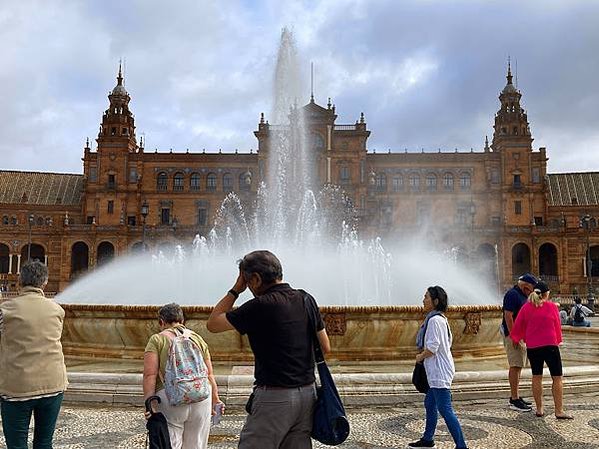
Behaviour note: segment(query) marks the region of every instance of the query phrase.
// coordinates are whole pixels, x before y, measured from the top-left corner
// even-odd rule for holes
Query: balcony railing
[[[353,131],[357,129],[356,125],[334,125],[334,130],[339,131],[347,130],[349,131]]]

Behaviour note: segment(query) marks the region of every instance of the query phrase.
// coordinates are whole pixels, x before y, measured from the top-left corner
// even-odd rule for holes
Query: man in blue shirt
[[[526,362],[526,347],[521,343],[515,345],[509,336],[517,316],[521,308],[527,301],[528,296],[533,290],[538,281],[536,277],[529,273],[526,273],[519,277],[516,285],[506,292],[503,301],[503,318],[501,328],[502,333],[504,337],[504,347],[506,351],[509,367],[510,398],[509,407],[515,410],[524,412],[531,411],[531,403],[523,400],[519,395],[519,384],[521,372]]]

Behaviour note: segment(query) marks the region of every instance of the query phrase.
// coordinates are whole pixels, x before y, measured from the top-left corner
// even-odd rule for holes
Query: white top
[[[585,306],[581,304],[576,304],[571,308],[570,317],[573,322],[575,313],[577,307],[580,307],[582,310],[583,318],[585,318],[588,316],[593,314],[593,313],[590,309]]]
[[[425,337],[425,348],[435,355],[424,359],[424,364],[427,375],[429,386],[432,388],[442,388],[449,389],[451,385],[455,372],[455,368],[453,358],[451,352],[452,336],[445,317],[437,315],[429,319]]]

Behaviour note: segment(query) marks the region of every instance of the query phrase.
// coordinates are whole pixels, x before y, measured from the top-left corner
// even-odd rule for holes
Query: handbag
[[[157,396],[151,396],[146,399],[145,404],[146,411],[151,414],[146,423],[146,428],[148,432],[146,438],[146,447],[150,449],[172,449],[167,421],[163,413],[159,412],[155,412],[152,408],[151,403],[155,399],[160,405],[161,399]]]
[[[412,375],[412,383],[416,388],[418,392],[426,394],[430,388],[428,381],[426,371],[423,362],[416,362]]]
[[[308,317],[313,343],[315,360],[320,381],[320,385],[317,389],[317,398],[314,409],[313,416],[313,423],[311,437],[323,444],[333,446],[341,444],[348,438],[350,431],[350,427],[344,407],[329,369],[325,361],[316,332],[316,325],[314,321],[314,316],[311,310],[307,293],[304,297],[304,304]]]

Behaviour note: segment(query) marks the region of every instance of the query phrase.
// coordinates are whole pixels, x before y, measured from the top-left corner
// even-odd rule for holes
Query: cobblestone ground
[[[546,403],[546,417],[538,418],[532,413],[520,413],[507,409],[505,400],[459,401],[454,404],[471,449],[538,449],[543,448],[566,449],[599,449],[599,392],[566,397],[567,410],[576,418],[572,421],[559,421],[552,415],[551,400]],[[61,412],[55,437],[55,449],[93,448],[145,448],[144,421],[141,408],[96,408],[73,406],[65,406]],[[406,404],[406,407],[386,407],[349,411],[352,431],[349,441],[338,447],[348,449],[381,449],[404,448],[408,442],[419,438],[424,425],[424,413],[421,404]],[[227,416],[220,425],[213,428],[209,447],[217,449],[228,449],[237,447],[237,438],[245,416],[236,414]],[[438,449],[453,449],[454,445],[444,424],[440,424],[436,438]],[[0,437],[0,448],[5,448],[4,440]],[[315,443],[315,448],[327,447]]]

